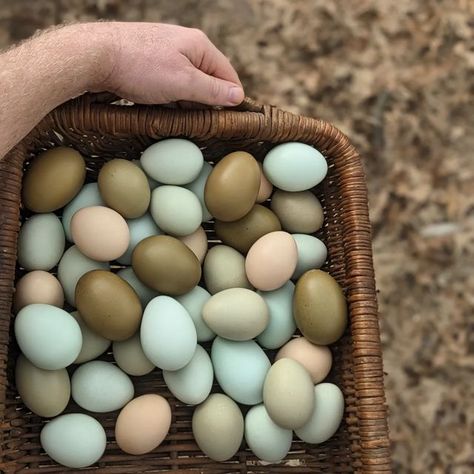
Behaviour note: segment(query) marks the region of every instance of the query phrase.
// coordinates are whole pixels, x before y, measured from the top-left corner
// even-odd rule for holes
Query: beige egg
[[[14,311],[17,312],[25,306],[35,303],[41,303],[48,304],[62,308],[64,303],[64,293],[61,285],[54,275],[47,272],[38,270],[27,273],[17,282],[14,298]]]
[[[184,243],[196,256],[202,265],[208,249],[208,242],[206,233],[203,227],[201,226],[193,233],[187,236],[177,237],[180,241]]]
[[[115,341],[113,344],[113,352],[114,358],[118,366],[126,373],[133,376],[142,376],[152,371],[155,367],[153,363],[149,361],[144,352],[141,345],[139,332],[125,341]]]
[[[267,200],[271,195],[273,190],[273,186],[263,173],[263,167],[261,162],[258,162],[259,167],[261,172],[260,179],[260,184],[256,201],[257,203],[261,203]]]
[[[117,419],[115,427],[115,438],[118,445],[124,452],[135,455],[139,455],[147,453],[159,446],[165,438],[170,428],[171,422],[171,409],[169,404],[165,398],[159,395],[153,394],[147,394],[138,397],[129,402],[121,411]]]
[[[326,377],[331,369],[332,361],[332,355],[330,349],[326,346],[321,346],[313,344],[303,337],[299,337],[291,340],[280,349],[275,357],[275,361],[285,358],[293,359],[301,364],[307,370],[311,377],[314,384],[322,382]]]
[[[125,253],[128,247],[130,239],[130,234],[128,226],[124,218],[117,212],[109,208],[102,206],[94,206],[81,209],[75,213],[71,221],[71,232],[74,243],[83,254],[94,260],[102,262],[110,261],[118,258]]]
[[[283,231],[276,231],[265,235],[260,238],[252,245],[246,257],[245,266],[247,276],[251,284],[256,288],[263,291],[270,291],[282,287],[291,277],[296,267],[298,255],[295,241],[291,235]]]

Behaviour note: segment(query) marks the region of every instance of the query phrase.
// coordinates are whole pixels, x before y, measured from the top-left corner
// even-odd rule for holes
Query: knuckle
[[[200,41],[207,40],[207,35],[201,30],[197,28],[191,28],[191,34],[194,39]]]
[[[210,97],[213,99],[219,99],[222,94],[222,85],[214,78],[212,78],[211,82],[210,80],[209,91]]]

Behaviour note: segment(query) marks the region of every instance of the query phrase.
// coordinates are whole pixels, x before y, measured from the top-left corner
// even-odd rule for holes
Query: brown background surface
[[[470,0],[383,0],[337,1],[241,0],[237,1],[185,0],[64,0],[12,1],[0,0],[0,48],[8,46],[44,27],[66,21],[104,19],[164,21],[199,27],[232,59],[249,96],[300,113],[328,119],[348,134],[364,156],[370,191],[376,272],[378,284],[387,389],[395,473],[474,473],[474,66],[474,2]]]

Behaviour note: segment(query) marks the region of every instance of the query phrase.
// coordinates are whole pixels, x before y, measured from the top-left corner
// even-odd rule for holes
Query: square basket
[[[87,181],[95,180],[102,163],[113,158],[137,159],[147,146],[161,138],[182,137],[192,140],[201,147],[206,160],[214,162],[233,150],[246,150],[261,161],[268,150],[281,142],[300,141],[316,147],[326,157],[329,167],[328,177],[313,190],[322,203],[326,224],[317,234],[328,247],[328,260],[324,267],[343,287],[349,304],[350,323],[343,338],[331,347],[334,357],[334,364],[328,379],[341,387],[345,398],[345,413],[343,423],[334,437],[321,445],[308,445],[295,438],[289,455],[280,464],[261,463],[244,444],[234,458],[224,463],[213,462],[196,447],[191,430],[192,408],[172,398],[158,369],[145,377],[133,378],[137,394],[159,392],[170,401],[173,414],[171,430],[165,441],[152,452],[141,456],[132,456],[120,451],[115,442],[113,432],[117,413],[93,414],[105,427],[108,439],[107,449],[100,461],[87,471],[116,474],[163,472],[215,474],[240,473],[391,473],[390,450],[383,380],[382,358],[371,247],[371,230],[369,221],[366,183],[359,155],[346,137],[333,126],[323,121],[291,114],[270,106],[261,106],[248,99],[235,110],[185,110],[162,107],[113,105],[100,100],[100,96],[84,96],[62,106],[51,113],[13,150],[0,163],[0,473],[61,473],[71,471],[51,460],[40,448],[39,433],[45,421],[25,408],[18,395],[13,375],[18,349],[13,336],[11,306],[15,278],[23,273],[16,265],[18,228],[25,215],[21,201],[22,172],[39,152],[61,144],[73,147],[82,153],[87,163]],[[213,234],[212,225],[206,224],[210,246],[218,242]],[[66,411],[82,411],[71,401]]]

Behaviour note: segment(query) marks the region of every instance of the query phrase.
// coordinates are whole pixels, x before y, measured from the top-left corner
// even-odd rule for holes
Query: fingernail
[[[237,87],[233,87],[229,90],[228,99],[229,103],[232,104],[236,105],[240,104],[243,100],[244,96],[243,91],[241,88]]]

